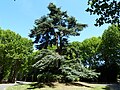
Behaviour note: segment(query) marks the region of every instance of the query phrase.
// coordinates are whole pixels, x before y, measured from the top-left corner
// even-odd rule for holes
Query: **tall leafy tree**
[[[32,51],[32,41],[27,39],[28,38],[23,38],[18,34],[16,34],[16,33],[9,30],[4,30],[0,29],[0,47],[3,47],[1,48],[0,49],[0,58],[1,56],[0,62],[1,70],[4,72],[2,73],[4,77],[0,79],[6,78],[10,81],[8,82],[14,82],[16,78],[18,73],[21,69],[25,68],[25,66],[27,63],[27,57],[28,59],[27,55],[29,55]]]
[[[89,6],[86,11],[89,12],[90,12],[91,15],[94,15],[95,14],[99,16],[96,20],[96,24],[94,25],[99,26],[100,26],[104,24],[104,23],[113,24],[118,24],[119,26],[120,20],[120,1],[118,0],[88,0],[88,4]]]
[[[93,15],[93,14],[97,14],[99,16],[96,20],[96,24],[94,25],[99,26],[100,26],[104,24],[105,23],[112,24],[112,26],[107,29],[109,30],[105,30],[105,31],[102,37],[102,42],[100,46],[100,54],[99,52],[100,57],[99,59],[103,60],[102,64],[104,62],[103,66],[101,68],[101,74],[102,72],[101,79],[104,81],[111,82],[115,82],[117,79],[119,64],[119,47],[120,43],[119,38],[120,24],[119,26],[120,20],[120,1],[118,0],[88,0],[88,5],[91,7],[88,7],[86,11]],[[113,72],[111,76],[110,75],[111,72]]]
[[[30,35],[28,36],[36,38],[35,39],[34,43],[36,43],[40,45],[36,45],[37,49],[41,49],[44,48],[46,49],[50,44],[50,46],[55,45],[56,45],[57,49],[57,52],[58,50],[59,54],[61,54],[63,49],[64,49],[63,47],[68,43],[67,38],[70,36],[78,36],[81,34],[78,32],[82,30],[88,25],[84,24],[77,23],[77,20],[72,16],[68,16],[67,12],[65,11],[61,11],[61,8],[57,8],[53,3],[50,3],[48,6],[48,8],[50,12],[45,16],[43,16],[39,19],[35,20],[35,25],[33,29],[31,31]]]
[[[28,63],[28,55],[32,53],[32,41],[27,39],[28,38],[21,38],[23,37],[20,38],[16,41],[15,41],[13,46],[13,43],[7,47],[11,47],[13,48],[9,48],[8,53],[9,53],[8,57],[12,59],[11,68],[10,72],[9,79],[10,82],[14,82],[17,77],[19,71],[20,73],[24,72],[25,68],[26,70],[26,66]]]
[[[101,43],[101,38],[99,37],[91,37],[93,38],[86,39],[81,43],[79,51],[80,49],[81,51],[81,53],[80,53],[82,61],[83,61],[84,65],[92,69],[95,69],[98,65],[99,67],[98,53],[99,53],[98,50],[99,46]]]
[[[98,52],[99,54],[98,50],[99,46],[101,43],[101,38],[99,37],[91,37],[93,38],[86,39],[82,42],[74,42],[70,43],[70,44],[67,48],[67,54],[66,52],[68,59],[72,59],[79,58],[81,59],[83,64],[87,67],[91,68],[92,70],[94,68],[95,70],[96,66],[99,66],[99,61],[97,57],[98,57]]]
[[[119,28],[114,25],[110,26],[107,30],[105,30],[102,36],[102,42],[99,48],[100,50],[101,56],[102,54],[101,59],[104,60],[103,68],[105,69],[102,69],[102,73],[103,77],[102,79],[108,82],[113,82],[117,81],[117,76],[119,72],[120,58],[119,60],[120,56],[120,33]]]
[[[90,79],[98,76],[98,74],[85,68],[81,62],[79,53],[74,47],[76,46],[72,46],[70,43],[68,46],[68,37],[71,36],[78,36],[80,35],[80,31],[87,26],[86,24],[82,24],[78,23],[75,17],[69,16],[68,15],[66,11],[61,11],[61,8],[57,8],[53,3],[50,3],[48,6],[49,11],[51,11],[47,15],[40,18],[35,21],[35,25],[30,34],[28,35],[31,37],[35,38],[34,44],[35,43],[37,43],[36,48],[38,49],[42,49],[42,48],[46,49],[50,49],[54,51],[46,50],[41,50],[40,56],[39,54],[36,61],[36,63],[32,66],[38,70],[38,79],[39,77],[41,81],[42,78],[49,80],[49,76],[54,74],[60,76],[60,75],[63,77],[58,79],[63,80],[64,77],[65,82],[66,81],[68,80],[73,81],[78,80],[82,78],[86,78],[90,77]],[[58,53],[54,52],[55,49]],[[60,55],[64,55],[64,57],[63,57]],[[49,48],[52,47],[53,45],[53,48]]]

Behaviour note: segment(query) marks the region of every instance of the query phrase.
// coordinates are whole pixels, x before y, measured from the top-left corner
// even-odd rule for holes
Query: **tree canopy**
[[[118,0],[88,0],[88,4],[89,6],[86,11],[89,12],[90,12],[91,15],[94,15],[95,14],[99,16],[96,20],[96,22],[95,26],[100,26],[104,24],[104,23],[113,24],[118,24],[119,26],[120,20],[120,1]]]
[[[28,56],[26,55],[29,55],[33,50],[32,45],[33,45],[31,40],[26,39],[28,38],[23,38],[18,34],[15,33],[15,32],[8,30],[4,30],[0,29],[0,76],[4,75],[3,76],[3,78],[2,76],[0,81],[6,77],[8,77],[10,82],[14,82],[14,81],[17,76],[17,73],[22,69],[26,67],[23,67],[27,64],[27,60]]]
[[[120,61],[119,57],[120,59],[120,34],[119,27],[118,27],[114,25],[111,26],[107,29],[105,30],[102,36],[102,41],[100,46],[99,47],[99,55],[100,53],[99,59],[102,60],[102,64],[103,62],[101,69],[101,75],[102,81],[109,82],[116,82],[117,80],[117,74],[118,76],[120,65],[119,67]]]
[[[100,26],[104,24],[104,23],[108,23],[113,24],[105,30],[102,36],[103,37],[93,37],[85,40],[81,42],[74,42],[70,43],[67,39],[71,36],[79,36],[81,31],[86,27],[87,27],[87,24],[82,24],[77,21],[75,17],[71,16],[68,15],[67,11],[62,11],[61,8],[57,7],[55,4],[51,3],[48,6],[49,14],[45,15],[40,18],[35,20],[35,24],[33,28],[30,32],[29,37],[36,39],[33,41],[26,38],[24,38],[14,32],[10,30],[2,30],[0,27],[0,81],[6,79],[10,82],[14,82],[17,77],[17,80],[38,81],[39,82],[62,81],[66,82],[71,81],[78,81],[80,80],[95,81],[96,78],[101,81],[110,82],[116,82],[117,80],[117,76],[119,75],[120,63],[120,27],[119,22],[120,24],[120,14],[119,16],[120,8],[120,1],[116,0],[88,0],[88,4],[89,6],[86,11],[91,13],[91,15],[96,14],[99,16],[96,20],[96,26]],[[38,50],[33,52],[33,42]]]
[[[38,50],[39,49],[45,48],[45,49],[49,46],[56,45],[57,47],[58,52],[62,51],[63,47],[68,43],[67,38],[70,36],[79,36],[80,34],[79,32],[88,25],[84,24],[82,24],[78,23],[74,16],[68,16],[67,11],[61,11],[61,8],[57,8],[53,3],[50,3],[48,6],[48,8],[50,12],[46,16],[42,16],[40,19],[35,20],[35,25],[33,29],[32,29],[30,34],[28,35],[31,37],[35,37],[35,39],[34,43],[38,43],[40,45],[36,45]]]
[[[81,53],[80,53],[82,61],[83,61],[84,65],[88,67],[93,69],[97,67],[98,65],[99,67],[99,61],[97,56],[98,52],[99,45],[101,44],[101,38],[99,37],[91,37],[93,38],[86,39],[81,43],[80,47]]]

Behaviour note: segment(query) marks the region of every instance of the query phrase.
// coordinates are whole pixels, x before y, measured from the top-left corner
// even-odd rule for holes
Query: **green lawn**
[[[78,83],[67,84],[55,83],[48,83],[50,84],[46,83],[48,84],[38,84],[24,85],[19,85],[8,87],[7,90],[110,90],[109,87],[96,85],[93,85],[89,86],[91,85],[86,85],[85,83],[85,85]]]

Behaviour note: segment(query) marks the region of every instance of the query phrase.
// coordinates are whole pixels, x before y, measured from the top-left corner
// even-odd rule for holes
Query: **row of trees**
[[[23,38],[19,35],[9,30],[4,30],[0,29],[0,77],[0,81],[4,80],[4,79],[9,81],[10,82],[14,82],[16,78],[18,80],[37,81],[37,80],[41,82],[56,81],[65,81],[63,82],[70,81],[75,81],[82,80],[93,81],[98,80],[106,82],[115,82],[120,72],[119,70],[120,66],[120,59],[119,61],[120,55],[120,43],[119,45],[120,39],[120,34],[119,29],[117,26],[113,25],[106,29],[103,34],[102,37],[94,37],[87,39],[86,39],[82,42],[75,42],[69,43],[65,48],[67,49],[61,55],[56,51],[57,47],[57,46],[53,45],[52,47],[48,47],[48,49],[44,49],[33,52],[32,41],[27,39],[28,38]]]
[[[35,37],[35,39],[34,43],[38,43],[41,45],[36,45],[36,48],[40,50],[41,49],[52,49],[52,51],[47,50],[43,50],[36,52],[32,52],[32,41],[29,40],[21,37],[20,35],[14,33],[14,32],[7,30],[8,31],[1,30],[1,44],[1,58],[2,56],[1,63],[1,76],[4,76],[0,78],[2,81],[5,77],[9,82],[13,82],[16,80],[14,79],[27,80],[34,81],[42,77],[42,80],[46,81],[52,81],[47,78],[47,76],[52,76],[49,78],[53,79],[54,74],[56,76],[55,80],[66,81],[73,81],[78,80],[81,78],[92,78],[97,77],[97,73],[94,72],[84,67],[79,58],[80,54],[73,56],[71,50],[71,48],[67,49],[68,43],[67,38],[72,35],[72,36],[76,36],[80,35],[79,31],[80,31],[85,27],[88,25],[84,24],[79,24],[75,18],[76,17],[68,16],[66,11],[64,12],[59,9],[61,8],[57,8],[53,3],[50,3],[48,7],[48,8],[50,12],[47,16],[40,17],[42,18],[36,20],[35,22],[36,26],[31,31],[30,37]],[[44,76],[45,80],[43,78]],[[6,35],[8,36],[3,36]]]
[[[31,54],[33,50],[32,46],[33,44],[32,45],[32,40],[28,40],[27,38],[23,38],[18,34],[16,34],[16,33],[9,30],[4,30],[0,29],[0,81],[4,79],[8,79],[9,82],[14,82],[16,78],[18,73],[20,73],[24,75],[27,69],[27,68],[26,64],[27,65],[29,61],[28,60],[29,55]]]
[[[82,61],[85,66],[91,69],[94,69],[102,75],[99,76],[99,80],[101,81],[108,82],[116,82],[117,80],[117,76],[119,75],[120,71],[119,72],[120,66],[120,58],[119,60],[120,56],[120,34],[119,27],[115,25],[110,26],[109,28],[105,30],[102,36],[103,37],[97,37],[99,38],[93,37],[89,39],[87,39],[82,42],[74,42],[73,41],[72,46],[76,46],[73,48],[75,48],[80,52],[78,53],[82,56],[80,57]]]
[[[57,52],[56,51],[56,46],[50,47],[47,48],[49,49],[43,49],[39,51],[33,52],[33,47],[32,41],[27,39],[28,38],[23,38],[18,34],[15,33],[15,32],[8,30],[4,30],[0,29],[0,81],[4,81],[5,80],[9,82],[15,82],[15,80],[38,81],[46,82],[51,81],[65,81],[63,82],[70,81],[74,81],[79,80],[84,78],[88,79],[92,79],[97,77],[98,74],[84,67],[81,61],[78,56],[74,54],[74,55],[70,55],[74,52],[68,52],[72,50],[69,46],[69,44],[67,48],[66,46],[67,51],[63,53],[66,53],[66,55],[61,55]]]
[[[58,81],[69,81],[88,80],[92,81],[96,79],[99,76],[98,80],[108,82],[116,82],[117,80],[117,76],[118,76],[120,72],[119,70],[120,66],[119,67],[120,61],[119,59],[120,55],[120,46],[119,41],[120,43],[119,20],[119,5],[118,7],[119,2],[113,0],[113,2],[110,2],[110,0],[89,0],[88,4],[91,6],[86,10],[92,14],[97,14],[102,16],[96,20],[96,26],[100,26],[104,24],[105,23],[112,23],[113,25],[108,28],[103,34],[102,37],[93,37],[89,39],[87,39],[82,42],[75,42],[69,43],[68,41],[68,37],[71,36],[78,36],[80,35],[80,31],[88,25],[84,24],[78,23],[75,17],[69,16],[68,15],[66,11],[65,12],[61,11],[61,8],[57,8],[52,2],[48,6],[49,11],[51,11],[47,15],[40,18],[35,21],[35,25],[30,34],[28,35],[32,38],[36,38],[35,39],[34,43],[37,43],[36,48],[40,51],[34,52],[33,53],[32,41],[27,39],[28,38],[23,38],[19,35],[9,30],[5,31],[1,29],[0,30],[0,55],[1,53],[0,60],[0,81],[4,79],[8,80],[9,82],[13,82],[16,80],[14,79],[20,80],[24,80],[35,81],[37,80],[41,82]],[[111,8],[106,8],[109,7]],[[115,13],[110,13],[113,12]]]
[[[111,82],[116,82],[120,72],[119,70],[120,68],[120,42],[120,34],[119,29],[116,25],[112,25],[105,30],[102,36],[103,37],[94,37],[87,39],[86,39],[82,42],[76,42],[68,43],[65,50],[61,56],[57,51],[56,53],[56,46],[50,47],[47,48],[49,49],[45,49],[39,50],[37,54],[36,55],[35,61],[33,65],[34,69],[36,72],[34,72],[34,76],[37,77],[38,75],[38,80],[41,81],[47,82],[48,81],[62,80],[67,81],[75,81],[79,80],[88,81],[94,81]]]

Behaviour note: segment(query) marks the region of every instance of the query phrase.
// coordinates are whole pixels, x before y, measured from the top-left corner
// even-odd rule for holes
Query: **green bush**
[[[80,59],[79,58],[71,59],[69,60],[64,58],[64,57],[53,51],[47,50],[42,50],[40,54],[36,59],[38,59],[38,61],[32,66],[40,71],[39,72],[39,73],[37,77],[39,83],[40,82],[55,82],[53,81],[65,82],[78,81],[82,79],[90,79],[92,80],[98,77],[99,74],[94,72],[93,70],[90,70],[84,67],[84,65],[82,64]]]
[[[64,77],[65,81],[74,81],[85,80],[89,80],[93,81],[98,78],[99,73],[94,72],[93,70],[88,70],[90,69],[85,68],[79,59],[74,59],[72,60],[66,60],[66,61],[61,67],[62,74]]]

